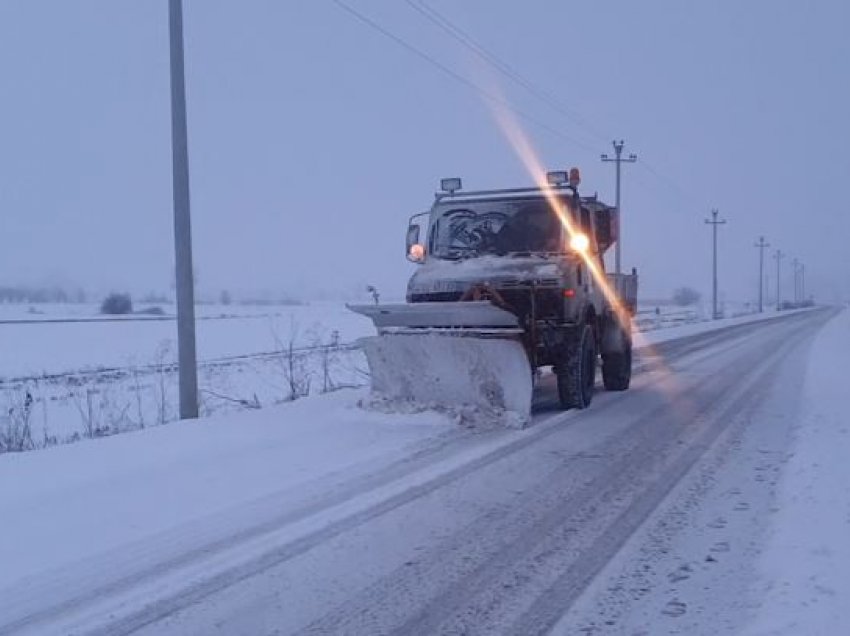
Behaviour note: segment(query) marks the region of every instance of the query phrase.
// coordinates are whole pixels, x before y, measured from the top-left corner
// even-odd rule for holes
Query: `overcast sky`
[[[378,24],[470,80],[502,93],[513,106],[549,128],[518,119],[546,167],[581,167],[584,190],[613,203],[614,166],[598,161],[616,136],[640,161],[623,169],[624,265],[639,268],[643,295],[664,296],[681,284],[710,292],[710,229],[702,221],[714,206],[729,223],[720,229],[721,287],[726,299],[749,300],[757,295],[758,235],[806,263],[808,287],[817,294],[850,296],[850,218],[845,191],[850,173],[850,4],[844,0],[787,1],[767,0],[605,2],[425,0],[434,8],[566,108],[555,109],[486,65],[402,0],[345,0]],[[321,294],[356,295],[372,282],[387,296],[402,295],[411,268],[402,255],[407,216],[427,209],[440,176],[461,176],[469,188],[529,185],[531,177],[501,130],[486,99],[327,0],[185,0],[187,91],[195,262],[200,292],[271,290],[309,297]],[[167,17],[167,0],[0,0],[0,284],[62,282],[100,289],[169,290],[173,265]],[[776,265],[766,258],[772,296]]]

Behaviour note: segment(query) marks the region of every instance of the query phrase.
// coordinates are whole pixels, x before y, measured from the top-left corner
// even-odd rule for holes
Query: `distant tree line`
[[[58,287],[36,287],[14,286],[0,286],[0,303],[84,303],[88,300],[85,291],[81,289],[71,291]]]
[[[679,306],[690,306],[698,303],[701,297],[700,293],[692,288],[688,287],[680,287],[673,292],[673,302]]]
[[[32,304],[51,303],[82,303],[102,301],[103,297],[98,295],[90,296],[82,289],[68,289],[60,287],[33,287],[18,285],[0,286],[0,303]],[[274,306],[279,305],[303,305],[303,301],[281,294],[265,294],[238,296],[227,290],[222,290],[218,296],[196,296],[196,304],[216,304],[229,305],[233,304]],[[158,305],[171,304],[175,301],[168,294],[157,292],[150,292],[140,297],[140,303],[144,305]],[[128,303],[122,302],[114,304],[114,298],[109,304],[110,308],[125,308]]]

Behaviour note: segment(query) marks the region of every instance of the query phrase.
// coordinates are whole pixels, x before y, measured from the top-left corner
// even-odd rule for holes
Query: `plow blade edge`
[[[359,340],[369,365],[373,398],[414,403],[426,407],[512,414],[514,422],[523,423],[531,416],[532,372],[525,349],[519,339],[521,333],[516,316],[487,302],[458,302],[360,306],[350,308],[373,319],[380,335]]]

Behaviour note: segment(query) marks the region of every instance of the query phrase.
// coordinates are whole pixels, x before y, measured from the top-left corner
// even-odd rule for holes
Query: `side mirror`
[[[423,227],[427,227],[427,222],[429,213],[423,213],[411,217],[406,236],[406,257],[409,261],[420,264],[425,260],[426,249],[421,237],[424,234]]]

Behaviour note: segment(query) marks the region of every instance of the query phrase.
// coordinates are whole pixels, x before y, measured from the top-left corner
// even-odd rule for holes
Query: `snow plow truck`
[[[419,266],[408,282],[406,303],[349,305],[350,309],[372,319],[378,334],[359,341],[369,364],[373,398],[406,401],[432,407],[480,409],[514,413],[524,422],[530,417],[533,387],[543,368],[552,367],[560,407],[582,409],[591,404],[600,358],[603,386],[610,391],[625,391],[630,385],[632,361],[631,321],[637,302],[637,274],[606,274],[604,255],[618,239],[618,210],[592,197],[580,196],[578,169],[549,173],[537,187],[463,192],[460,178],[443,179],[430,211],[410,217],[406,240],[406,257]]]

